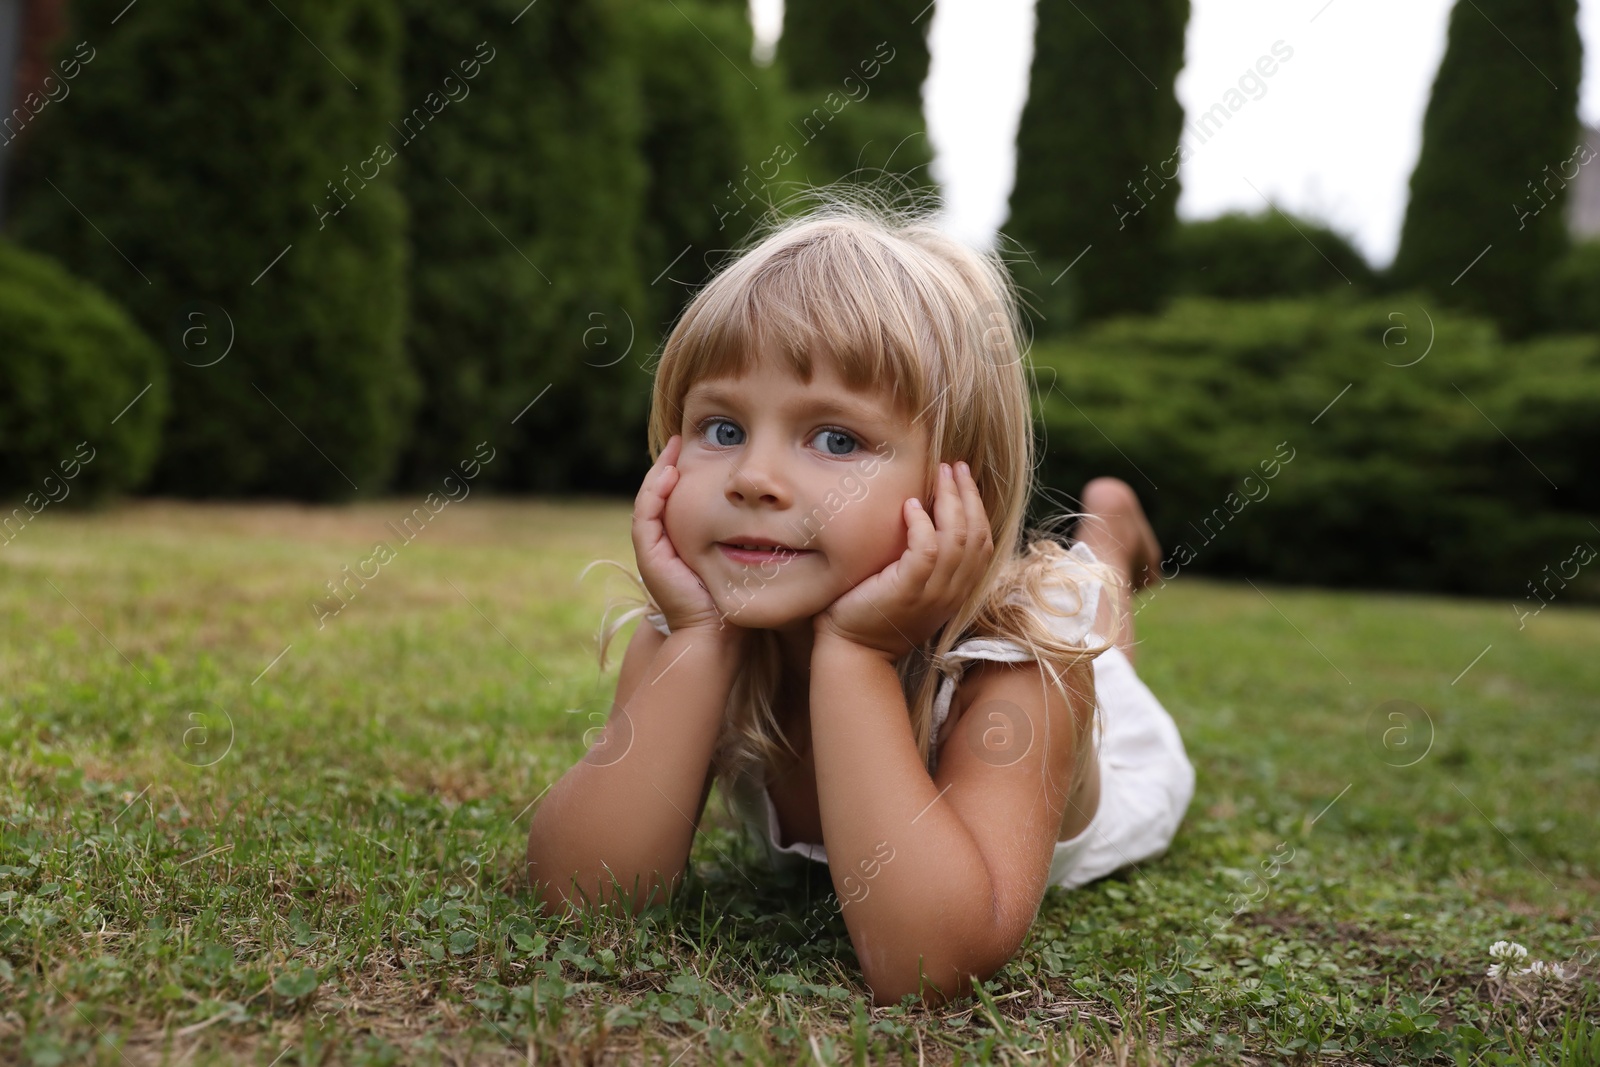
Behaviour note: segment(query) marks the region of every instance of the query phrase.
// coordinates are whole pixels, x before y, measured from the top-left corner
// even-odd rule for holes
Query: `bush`
[[[1233,212],[1214,219],[1179,224],[1174,240],[1176,293],[1230,299],[1251,299],[1316,294],[1334,287],[1354,286],[1358,292],[1371,292],[1376,276],[1365,260],[1346,238],[1320,224],[1271,211],[1255,215]]]
[[[19,142],[10,223],[17,241],[53,256],[124,304],[151,337],[169,340],[173,405],[153,486],[160,491],[200,496],[264,494],[323,499],[381,490],[393,466],[415,391],[402,348],[405,213],[393,171],[405,161],[385,159],[374,146],[399,140],[389,123],[399,111],[399,16],[382,0],[281,0],[275,5],[223,5],[183,0],[125,10],[127,0],[80,0],[71,5],[69,42],[86,41],[91,52],[66,101],[43,112]],[[177,342],[191,323],[216,340],[202,354]],[[236,343],[216,362],[227,331]]]
[[[584,343],[608,332],[625,340],[629,318],[643,329],[641,272],[633,250],[646,171],[634,148],[641,123],[624,10],[613,0],[528,5],[526,0],[481,0],[459,5],[407,0],[403,92],[406,109],[454,96],[435,116],[401,117],[406,131],[394,137],[407,165],[400,180],[411,215],[410,320],[406,344],[422,383],[421,404],[402,467],[403,484],[429,487],[484,440],[496,453],[484,474],[493,484],[545,491],[586,487],[642,456],[649,380],[629,361],[605,371]],[[624,435],[617,424],[638,426],[636,435]]]
[[[1412,589],[1522,597],[1542,566],[1559,564],[1581,540],[1600,546],[1592,521],[1600,517],[1600,500],[1582,465],[1600,446],[1600,340],[1567,335],[1516,348],[1500,345],[1494,325],[1481,319],[1433,317],[1408,294],[1390,303],[1339,298],[1230,303],[1185,297],[1159,318],[1113,320],[1074,339],[1033,348],[1049,446],[1039,474],[1051,492],[1075,493],[1091,476],[1114,473],[1139,489],[1168,554],[1163,575],[1187,571],[1333,586]],[[1600,599],[1596,568],[1585,571],[1565,596]]]
[[[119,307],[96,288],[73,277],[55,262],[0,240],[0,338],[4,338],[4,358],[0,360],[0,490],[8,498],[36,493],[55,502],[92,500],[107,493],[137,488],[156,458],[167,401],[167,375],[160,351]]]
[[[1541,292],[1543,321],[1547,328],[1559,331],[1600,331],[1600,240],[1589,240],[1575,244],[1566,255],[1552,266]]]

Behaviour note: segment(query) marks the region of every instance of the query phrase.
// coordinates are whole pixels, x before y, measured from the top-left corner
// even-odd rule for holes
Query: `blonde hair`
[[[827,359],[847,385],[869,391],[888,385],[902,411],[925,413],[930,434],[929,462],[923,484],[932,485],[938,462],[968,462],[990,521],[995,554],[970,596],[938,632],[896,665],[919,754],[927,764],[937,683],[964,668],[941,658],[963,640],[978,636],[1008,639],[1030,650],[1072,708],[1064,683],[1070,667],[1111,647],[1124,622],[1115,611],[1105,645],[1071,645],[1047,627],[1045,590],[1066,583],[1081,608],[1077,583],[1055,569],[1066,548],[1043,527],[1024,527],[1027,505],[1035,490],[1035,451],[1020,316],[1011,277],[999,253],[975,251],[936,228],[929,205],[892,205],[870,188],[840,185],[806,191],[818,204],[793,216],[769,215],[738,254],[696,293],[663,343],[654,383],[647,441],[652,462],[682,425],[684,395],[700,379],[743,375],[759,359],[777,358],[807,383],[817,359]],[[779,726],[774,712],[782,665],[777,632],[756,629],[731,688],[712,767],[730,816],[734,792],[757,781],[787,753],[798,758]],[[632,618],[660,611],[636,573],[623,568],[644,596],[599,635],[600,669],[612,637]],[[1083,565],[1110,587],[1123,581],[1114,567]],[[1090,750],[1080,733],[1075,782]]]

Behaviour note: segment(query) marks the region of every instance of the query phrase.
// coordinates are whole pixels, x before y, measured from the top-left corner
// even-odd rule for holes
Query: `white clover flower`
[[[1500,978],[1503,970],[1504,964],[1497,962],[1489,966],[1486,973],[1487,977],[1491,979],[1496,979]]]
[[[1529,967],[1521,969],[1517,972],[1519,976],[1530,975],[1537,977],[1547,977],[1564,982],[1576,976],[1576,970],[1569,972],[1562,964],[1550,963],[1540,960],[1535,960]]]
[[[1502,940],[1492,944],[1489,950],[1490,958],[1505,961],[1520,961],[1528,956],[1528,950],[1519,943]]]

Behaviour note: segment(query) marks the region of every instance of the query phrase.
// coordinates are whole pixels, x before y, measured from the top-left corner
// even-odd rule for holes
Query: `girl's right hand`
[[[662,611],[672,633],[684,629],[727,630],[722,614],[702,581],[679,556],[666,531],[664,519],[667,498],[678,482],[680,472],[674,464],[681,451],[682,435],[673,435],[644,479],[633,509],[632,536],[639,573],[652,598]]]

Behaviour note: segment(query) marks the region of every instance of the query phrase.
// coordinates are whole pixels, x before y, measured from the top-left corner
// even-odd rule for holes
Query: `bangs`
[[[743,376],[759,361],[775,360],[809,385],[818,360],[824,360],[851,389],[874,394],[886,390],[895,408],[908,417],[923,410],[931,398],[939,361],[925,353],[934,342],[932,331],[917,326],[932,314],[906,270],[887,249],[848,232],[800,233],[756,262],[745,261],[715,278],[697,298],[673,338],[675,377],[685,385],[706,378]]]

